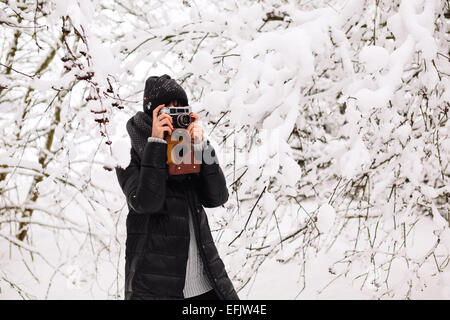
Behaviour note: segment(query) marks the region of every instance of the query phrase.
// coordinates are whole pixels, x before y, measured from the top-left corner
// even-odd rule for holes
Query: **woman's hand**
[[[174,129],[173,124],[172,126],[173,121],[172,117],[170,115],[166,114],[160,114],[158,117],[158,113],[161,108],[165,106],[162,104],[153,110],[152,136],[152,137],[156,137],[159,138],[164,139],[164,132],[166,131],[171,135]]]
[[[195,119],[187,128],[187,130],[191,138],[191,142],[193,140],[195,145],[203,141],[203,137],[204,133],[203,129],[198,123],[199,116],[198,115],[194,113],[190,113],[190,116],[194,118]]]

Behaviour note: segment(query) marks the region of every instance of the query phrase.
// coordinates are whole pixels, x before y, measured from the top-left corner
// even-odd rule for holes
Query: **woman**
[[[195,147],[203,150],[203,154],[210,154],[215,160],[212,164],[202,161],[200,173],[177,175],[167,175],[167,142],[163,139],[165,131],[170,135],[174,129],[171,116],[164,114],[158,115],[159,110],[165,105],[175,105],[188,106],[188,100],[185,92],[177,82],[168,75],[149,77],[145,83],[144,96],[144,112],[139,111],[127,123],[127,130],[131,139],[131,161],[127,168],[116,167],[117,178],[128,203],[125,275],[125,299],[207,299],[240,300],[228,276],[213,240],[206,213],[203,207],[217,207],[224,204],[229,196],[224,175],[219,165],[213,148],[207,139],[203,139],[203,130],[198,123],[198,115],[192,114],[195,119],[187,129],[190,137],[196,142]]]

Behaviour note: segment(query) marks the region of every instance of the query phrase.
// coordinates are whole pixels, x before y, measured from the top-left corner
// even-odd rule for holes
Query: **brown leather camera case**
[[[190,153],[190,163],[186,163],[182,162],[179,164],[174,163],[172,156],[172,150],[174,146],[181,142],[177,141],[171,141],[170,136],[166,138],[168,144],[167,153],[167,166],[169,175],[178,175],[185,174],[196,173],[200,172],[201,168],[201,163],[194,163],[194,146],[191,140]]]

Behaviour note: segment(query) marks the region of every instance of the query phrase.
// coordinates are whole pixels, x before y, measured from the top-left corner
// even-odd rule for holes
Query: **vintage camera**
[[[180,141],[170,139],[166,130],[164,133],[164,140],[166,140],[168,145],[167,150],[167,163],[168,175],[180,175],[200,172],[201,162],[195,162],[194,157],[194,147],[191,145],[189,154],[184,155],[183,149],[181,149],[179,154],[174,154],[173,150]],[[173,120],[173,126],[175,130],[179,128],[186,129],[190,125],[194,118],[190,116],[191,110],[191,106],[169,106],[161,108],[159,113],[161,114],[165,113],[171,116]],[[175,160],[176,156],[182,158],[181,162]]]
[[[171,106],[167,107],[163,107],[160,111],[160,114],[164,114],[163,113],[167,114],[171,116],[173,120],[173,126],[175,129],[178,128],[182,128],[186,129],[192,121],[192,119],[190,115],[191,111],[191,107],[189,106],[182,106],[180,107]]]

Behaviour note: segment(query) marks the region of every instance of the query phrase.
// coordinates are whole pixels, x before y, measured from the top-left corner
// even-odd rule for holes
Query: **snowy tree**
[[[330,281],[319,293],[344,280],[373,298],[415,298],[418,292],[437,282],[443,293],[448,286],[449,246],[448,162],[450,149],[448,134],[449,78],[450,69],[447,40],[448,3],[442,0],[240,1],[85,1],[16,1],[0,1],[1,54],[0,93],[1,126],[0,155],[0,221],[2,281],[25,297],[48,297],[56,278],[62,274],[72,284],[89,287],[92,294],[121,298],[125,203],[112,168],[127,165],[130,145],[125,129],[126,120],[142,107],[142,92],[145,78],[163,70],[178,80],[188,92],[193,110],[200,114],[205,131],[218,152],[229,186],[230,198],[224,208],[208,210],[216,242],[238,292],[248,287],[266,260],[299,266],[298,299],[308,286],[308,264],[315,255],[332,253],[336,259],[327,266]],[[16,269],[19,264],[32,280],[22,286]]]

